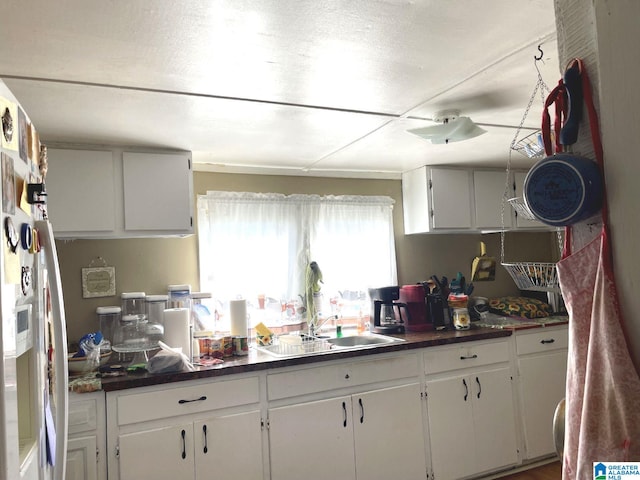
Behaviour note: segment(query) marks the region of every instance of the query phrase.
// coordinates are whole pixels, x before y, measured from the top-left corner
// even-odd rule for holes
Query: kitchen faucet
[[[320,330],[320,329],[327,321],[331,319],[338,320],[338,315],[332,315],[324,319],[320,324],[316,326],[316,321],[318,320],[319,314],[319,313],[314,314],[314,315],[309,323],[309,334],[310,338],[315,336],[315,332]]]

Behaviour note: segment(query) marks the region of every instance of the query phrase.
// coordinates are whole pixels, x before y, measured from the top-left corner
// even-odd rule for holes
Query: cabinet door
[[[503,225],[503,196],[507,180],[505,172],[501,171],[484,171],[481,170],[473,172],[474,184],[474,188],[476,227],[480,229],[500,229]],[[509,204],[504,204],[504,227],[509,229],[512,225],[512,210]]]
[[[196,480],[202,480],[212,478],[230,479],[235,478],[246,480],[258,480],[263,478],[262,435],[260,411],[252,411],[247,413],[209,418],[194,424],[195,448],[195,464]]]
[[[185,424],[140,432],[119,435],[119,480],[133,480],[148,479],[161,480],[190,479],[194,478],[194,461],[193,428],[192,424]]]
[[[565,397],[565,389],[567,352],[564,350],[542,355],[523,358],[519,359],[520,388],[526,453],[526,458],[532,459],[555,452],[552,429],[553,419],[556,407],[560,400]]]
[[[406,480],[427,479],[423,421],[419,383],[407,385],[363,393],[352,396],[354,426],[356,469],[358,479],[368,480],[396,478]],[[384,446],[384,455],[380,451],[380,446]]]
[[[95,436],[87,436],[85,437],[72,438],[68,440],[67,450],[66,471],[65,480],[97,480],[97,445]]]
[[[512,380],[509,368],[505,367],[468,376],[472,396],[476,471],[478,473],[514,464],[518,462],[516,434],[516,422],[514,405]]]
[[[98,151],[55,149],[48,149],[48,157],[49,167],[46,180],[48,212],[55,234],[66,232],[112,232],[116,227],[116,193],[113,155],[111,151]]]
[[[454,479],[466,477],[476,473],[473,451],[474,451],[473,419],[471,406],[472,398],[472,391],[467,376],[457,376],[444,379],[427,381],[427,397],[432,467],[435,477],[441,479]]]
[[[434,229],[459,229],[472,227],[471,210],[471,183],[469,170],[462,170],[438,168],[431,168],[431,177],[432,221]]]
[[[340,397],[331,399],[269,409],[269,427],[271,480],[324,480],[328,479],[355,480],[355,467],[353,437],[353,429],[350,397]]]
[[[192,231],[192,185],[191,160],[188,154],[160,154],[123,152],[124,203],[124,230]]]

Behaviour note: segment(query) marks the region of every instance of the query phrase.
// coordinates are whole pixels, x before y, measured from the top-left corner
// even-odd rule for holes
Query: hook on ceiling
[[[540,53],[539,57],[534,55],[534,59],[537,61],[543,60],[542,59],[544,54],[540,44],[537,48]]]

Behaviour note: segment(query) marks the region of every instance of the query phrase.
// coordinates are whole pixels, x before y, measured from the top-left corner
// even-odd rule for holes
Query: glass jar
[[[135,352],[147,349],[149,348],[149,341],[146,332],[146,321],[140,321],[140,315],[122,315],[119,323],[114,333],[113,349],[119,352]]]
[[[470,328],[470,316],[468,312],[467,308],[453,308],[453,325],[456,330],[465,330]]]

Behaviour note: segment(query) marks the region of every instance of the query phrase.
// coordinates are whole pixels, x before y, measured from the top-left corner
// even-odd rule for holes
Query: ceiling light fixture
[[[447,110],[436,112],[433,117],[433,121],[442,123],[439,125],[408,130],[408,132],[418,136],[434,144],[446,144],[470,139],[486,133],[486,130],[479,127],[468,117],[460,117],[460,110]]]

